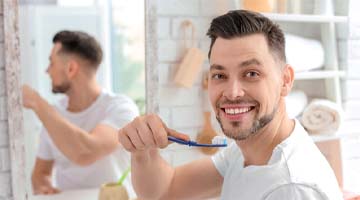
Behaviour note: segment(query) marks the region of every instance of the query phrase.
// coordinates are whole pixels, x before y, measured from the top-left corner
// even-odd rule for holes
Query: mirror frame
[[[145,9],[145,65],[146,75],[145,79],[146,79],[145,83],[146,87],[146,113],[154,113],[159,114],[159,88],[158,65],[158,51],[157,28],[157,1],[151,0],[145,0],[144,11]]]
[[[25,183],[29,177],[26,177],[25,168],[25,143],[23,125],[21,90],[20,52],[19,40],[18,9],[18,0],[12,1],[3,1],[4,37],[4,53],[5,67],[6,89],[8,121],[9,149],[10,149],[11,168],[12,196],[14,200],[28,200],[31,195],[31,191],[27,191]],[[157,10],[156,1],[150,0],[145,0],[144,12],[145,10],[145,63],[146,113],[159,113],[158,96],[158,65],[157,25]]]
[[[26,189],[25,181],[27,177],[25,173],[25,152],[23,124],[22,104],[21,95],[20,53],[18,19],[18,0],[12,1],[3,1],[3,16],[4,24],[3,28],[4,34],[4,51],[6,95],[7,103],[7,117],[8,129],[9,143],[11,170],[11,180],[12,198],[15,200],[28,199],[28,192]]]

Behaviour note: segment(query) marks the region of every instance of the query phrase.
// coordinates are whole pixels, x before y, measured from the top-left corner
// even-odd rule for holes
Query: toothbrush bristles
[[[226,138],[222,136],[215,136],[212,140],[212,144],[219,144],[217,145],[226,144],[227,143]]]

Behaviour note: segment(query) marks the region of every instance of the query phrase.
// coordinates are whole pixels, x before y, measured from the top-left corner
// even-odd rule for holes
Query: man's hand
[[[41,98],[39,94],[33,89],[27,85],[23,85],[22,89],[23,105],[25,107],[31,109],[35,109],[37,105],[38,100]]]
[[[33,193],[36,195],[40,194],[43,195],[55,194],[60,192],[60,190],[56,188],[53,187],[51,183],[52,172],[54,161],[52,160],[45,160],[38,158],[37,157],[31,179],[32,183]]]
[[[140,152],[147,150],[151,148],[165,148],[169,143],[167,136],[171,135],[180,139],[189,140],[189,138],[186,134],[179,133],[174,130],[167,128],[158,115],[152,114],[138,117],[124,127],[124,128],[120,129],[118,136],[119,136],[119,140],[126,150],[133,153]]]
[[[34,188],[34,194],[37,195],[50,195],[60,193],[60,190],[51,186],[52,185],[41,185]]]

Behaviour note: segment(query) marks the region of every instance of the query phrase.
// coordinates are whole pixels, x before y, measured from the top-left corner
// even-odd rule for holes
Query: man
[[[35,91],[27,86],[23,86],[23,103],[25,107],[33,110],[42,122],[45,128],[40,135],[40,143],[36,161],[32,176],[32,185],[35,194],[53,194],[62,190],[82,188],[97,187],[106,182],[117,181],[123,171],[129,166],[129,155],[120,145],[117,139],[117,130],[137,116],[138,110],[135,104],[126,96],[111,94],[101,89],[96,80],[96,72],[102,60],[102,51],[100,46],[94,38],[84,32],[72,31],[60,31],[53,38],[53,47],[49,58],[50,62],[47,72],[52,80],[52,89],[54,93],[63,93],[69,98],[63,99],[57,107],[52,106]],[[55,186],[51,180],[53,168],[56,168],[55,179]],[[115,151],[120,155],[113,155]],[[117,166],[120,161],[122,166]]]
[[[211,39],[211,44],[209,54],[210,63],[209,84],[208,88],[210,100],[224,134],[235,141],[228,147],[211,158],[205,158],[174,169],[163,160],[159,154],[158,148],[165,148],[168,144],[167,136],[170,135],[184,139],[189,139],[186,135],[179,133],[166,127],[159,117],[155,115],[138,117],[119,131],[119,140],[127,150],[131,152],[132,180],[135,191],[140,199],[204,199],[221,195],[221,199],[268,200],[312,199],[321,200],[337,200],[342,199],[334,174],[327,162],[298,121],[287,117],[284,99],[291,89],[294,81],[294,70],[285,61],[284,36],[280,28],[264,16],[250,11],[241,10],[230,12],[213,20],[208,32]]]

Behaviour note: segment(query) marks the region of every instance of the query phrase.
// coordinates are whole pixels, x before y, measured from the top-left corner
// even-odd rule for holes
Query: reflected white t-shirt
[[[90,188],[98,187],[102,184],[108,182],[116,182],[124,171],[130,166],[130,154],[121,147],[120,147],[113,153],[103,158],[88,166],[80,166],[70,161],[55,145],[48,134],[47,130],[43,128],[40,137],[39,149],[37,154],[38,158],[45,160],[54,160],[55,176],[55,186],[61,190],[73,189]],[[75,125],[88,132],[95,128],[99,124],[106,124],[118,130],[136,117],[139,113],[136,104],[129,98],[123,95],[116,95],[103,91],[102,92],[92,105],[85,110],[81,112],[74,113],[67,111],[67,100],[66,98],[60,101],[59,105],[54,106],[60,114]]]
[[[274,148],[271,158],[266,166],[250,166],[244,167],[244,159],[240,149],[235,142],[225,149],[212,157],[213,162],[218,171],[224,178],[221,195],[221,200],[237,200],[241,199],[248,200],[338,200],[343,199],[334,174],[330,166],[325,158],[321,153],[298,121],[296,121],[294,130],[290,136]]]

